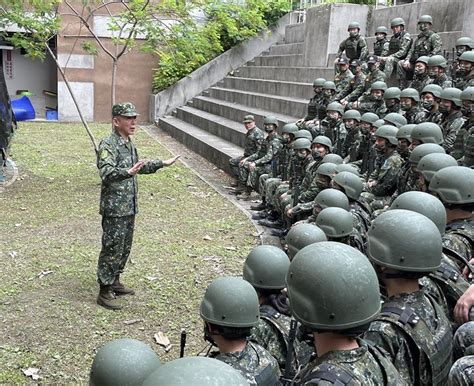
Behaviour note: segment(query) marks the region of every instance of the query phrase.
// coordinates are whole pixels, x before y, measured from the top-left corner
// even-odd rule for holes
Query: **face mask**
[[[358,31],[353,31],[349,33],[350,37],[357,37],[359,33]]]
[[[369,128],[362,126],[361,127],[361,133],[365,135],[366,135],[370,134],[370,128]]]
[[[324,95],[327,97],[331,97],[332,95],[332,90],[324,90]]]
[[[461,109],[462,114],[466,117],[469,118],[473,115],[474,111],[472,108],[469,108],[462,106]]]
[[[435,79],[437,77],[437,73],[436,70],[429,70],[428,74],[431,79]]]
[[[415,67],[414,72],[415,75],[420,76],[425,74],[425,68],[419,68]]]
[[[312,149],[311,153],[313,158],[313,159],[317,160],[322,158],[321,154],[320,154],[319,150],[315,149]]]
[[[357,67],[355,66],[350,66],[349,68],[352,73],[356,73],[357,71]]]
[[[297,157],[301,160],[305,159],[307,157],[306,152],[305,150],[298,150],[297,153]]]
[[[411,105],[401,104],[401,106],[400,106],[403,111],[409,111],[411,109]]]
[[[424,32],[428,30],[428,26],[426,24],[422,23],[418,25],[418,29],[422,32]]]
[[[274,130],[273,125],[265,125],[264,128],[265,132],[270,133]]]
[[[440,104],[438,108],[439,112],[441,112],[443,114],[448,114],[450,110],[450,108]]]
[[[381,144],[374,144],[375,151],[376,150],[380,152],[384,151],[386,147],[386,145],[385,144],[379,145]]]
[[[396,102],[396,100],[390,99],[389,100],[385,100],[386,107],[390,108],[395,106]]]
[[[433,108],[434,102],[433,100],[424,100],[422,103],[422,107],[428,110],[431,110]]]
[[[385,35],[381,34],[377,34],[376,36],[376,40],[379,41],[383,40],[385,37]]]

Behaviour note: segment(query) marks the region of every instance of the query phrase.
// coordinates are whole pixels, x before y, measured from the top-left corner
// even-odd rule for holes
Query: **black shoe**
[[[260,220],[259,219],[258,224],[264,226],[271,228],[280,228],[284,225],[282,221],[278,220],[276,221],[272,221],[264,219],[265,220]]]
[[[263,202],[257,205],[251,205],[250,208],[251,210],[258,211],[262,211],[268,209],[266,204],[267,203]]]
[[[278,237],[285,237],[287,234],[289,230],[290,229],[276,229],[272,231],[271,230],[271,234]]]
[[[266,219],[268,217],[269,213],[266,211],[262,211],[257,213],[251,215],[252,219],[257,220]]]

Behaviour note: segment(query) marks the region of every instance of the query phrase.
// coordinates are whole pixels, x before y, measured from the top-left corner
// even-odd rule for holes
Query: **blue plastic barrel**
[[[30,99],[26,96],[21,97],[21,98],[11,101],[12,109],[14,114],[17,121],[21,121],[26,120],[35,119],[35,111]]]

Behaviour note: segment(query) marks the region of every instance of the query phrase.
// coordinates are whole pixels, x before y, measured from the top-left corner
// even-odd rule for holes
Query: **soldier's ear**
[[[113,126],[115,127],[119,126],[120,121],[119,120],[120,117],[118,116],[114,116],[112,119]]]

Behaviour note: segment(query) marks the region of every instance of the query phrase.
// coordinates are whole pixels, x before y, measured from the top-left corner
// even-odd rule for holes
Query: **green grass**
[[[13,143],[12,155],[20,169],[21,179],[0,194],[0,345],[0,383],[14,384],[32,382],[20,371],[29,367],[40,368],[41,382],[52,384],[86,382],[93,357],[98,347],[114,338],[131,337],[147,342],[159,355],[162,362],[174,359],[179,355],[179,334],[182,327],[188,330],[187,355],[196,354],[205,344],[202,337],[202,322],[199,316],[199,304],[207,284],[216,276],[240,274],[245,256],[256,242],[254,229],[246,216],[199,179],[181,164],[160,170],[156,175],[139,176],[140,212],[136,220],[135,237],[131,258],[133,263],[127,265],[123,282],[136,289],[137,295],[124,299],[124,309],[118,312],[108,311],[95,304],[98,288],[96,281],[96,267],[100,246],[101,229],[98,211],[100,184],[92,148],[82,126],[74,124],[25,123],[20,126]],[[170,154],[142,130],[133,138],[142,158],[169,158]],[[153,335],[161,330],[166,333],[175,346],[167,355],[153,340]],[[106,137],[111,125],[92,125],[97,138]],[[143,318],[141,323],[127,325],[123,322]],[[41,278],[40,272],[53,271]],[[207,234],[212,240],[203,240]]]

